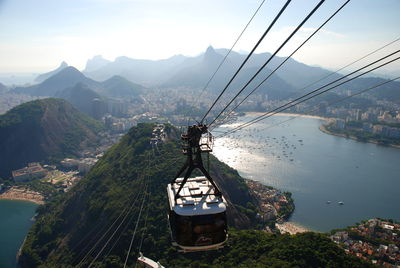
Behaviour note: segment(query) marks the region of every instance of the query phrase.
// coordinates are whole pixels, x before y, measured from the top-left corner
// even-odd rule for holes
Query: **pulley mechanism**
[[[187,132],[181,135],[182,144],[182,148],[183,154],[187,156],[187,159],[184,165],[179,171],[175,177],[172,181],[171,184],[175,183],[178,177],[186,170],[185,174],[178,190],[175,196],[175,200],[178,198],[181,191],[184,186],[187,182],[192,173],[195,169],[199,169],[206,178],[211,184],[214,188],[213,195],[221,197],[222,195],[216,184],[214,182],[209,173],[204,167],[202,157],[202,153],[208,153],[212,152],[213,142],[213,138],[206,125],[202,124],[196,124],[188,127]]]

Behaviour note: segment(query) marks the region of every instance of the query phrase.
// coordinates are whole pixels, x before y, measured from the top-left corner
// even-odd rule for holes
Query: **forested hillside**
[[[142,241],[141,251],[147,256],[159,261],[167,267],[314,267],[369,267],[359,261],[348,256],[325,237],[318,234],[306,234],[294,236],[268,234],[262,231],[235,231],[234,228],[246,229],[255,227],[255,200],[243,180],[237,172],[215,159],[211,157],[211,173],[215,180],[221,187],[228,202],[228,220],[231,230],[229,242],[223,250],[203,253],[181,254],[171,244],[167,221],[167,204],[166,184],[170,182],[185,160],[181,153],[175,128],[166,125],[167,141],[156,150],[151,149],[150,142],[153,125],[142,124],[131,129],[121,142],[110,149],[98,162],[85,178],[80,181],[70,192],[56,197],[50,202],[39,208],[36,222],[31,229],[24,245],[20,259],[21,267],[72,267],[77,265],[88,266],[96,256],[95,267],[122,267],[128,250],[133,233],[135,233],[131,254],[128,263],[129,267],[133,267]],[[141,220],[136,222],[141,210]],[[144,197],[143,210],[140,204]]]
[[[101,123],[92,119],[76,110],[72,105],[61,99],[53,99],[49,98],[29,102],[19,105],[0,117],[0,177],[7,178],[10,176],[12,170],[24,167],[28,162],[38,162],[46,160],[50,163],[54,161],[60,160],[65,157],[78,155],[85,148],[90,147],[96,144],[98,138],[97,134],[103,127]]]

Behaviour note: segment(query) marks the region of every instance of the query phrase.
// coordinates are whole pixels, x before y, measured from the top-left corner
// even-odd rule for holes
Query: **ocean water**
[[[362,220],[377,217],[400,220],[400,149],[391,148],[368,143],[363,143],[327,134],[320,131],[319,127],[323,121],[318,119],[298,117],[292,120],[286,121],[292,117],[282,116],[274,116],[228,136],[217,138],[215,142],[214,153],[219,159],[239,171],[242,176],[282,190],[292,192],[296,207],[295,211],[290,220],[312,230],[324,232],[334,229],[352,225]],[[240,117],[237,123],[222,126],[215,130],[225,131],[233,128],[241,122],[245,122],[255,117],[249,114],[244,117]],[[343,202],[344,206],[337,203]],[[218,132],[213,135],[218,136]]]
[[[32,218],[38,205],[30,202],[7,200],[0,200],[0,268],[12,268],[16,267],[16,255],[29,229],[33,222]]]

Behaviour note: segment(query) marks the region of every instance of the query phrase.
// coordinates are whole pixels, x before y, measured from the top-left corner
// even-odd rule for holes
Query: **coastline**
[[[390,144],[382,144],[374,140],[361,141],[354,136],[347,136],[344,134],[335,133],[327,130],[323,124],[319,127],[319,130],[326,134],[332,135],[345,138],[351,139],[359,142],[377,144],[375,145],[385,146],[393,148],[400,149],[400,145]],[[319,116],[300,114],[288,113],[280,113],[273,115],[276,116],[281,116],[296,117],[311,118],[326,121],[330,120],[332,118],[328,118]],[[258,116],[263,114],[265,113],[257,112],[246,112],[246,114],[250,115],[254,115]]]
[[[345,138],[347,139],[351,139],[359,142],[377,144],[375,145],[385,146],[393,148],[400,149],[400,145],[388,144],[382,144],[374,140],[361,141],[354,136],[346,136],[345,134],[335,133],[330,131],[326,129],[324,125],[322,124],[319,128],[320,131],[326,134],[332,135]]]
[[[27,189],[23,188],[18,188],[14,186],[13,186],[0,194],[0,200],[15,200],[31,202],[40,205],[44,204],[44,196],[41,194],[37,192],[31,191]]]

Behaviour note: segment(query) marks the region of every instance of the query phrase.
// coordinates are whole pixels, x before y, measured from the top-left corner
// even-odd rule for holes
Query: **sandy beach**
[[[303,114],[287,113],[279,113],[274,115],[275,116],[282,116],[295,117],[312,118],[322,120],[329,120],[329,118],[319,117],[321,116],[307,115]],[[246,112],[247,115],[252,115],[259,116],[264,114],[265,113],[257,112]]]
[[[307,232],[312,231],[300,225],[293,222],[285,222],[283,223],[277,223],[275,224],[276,228],[280,230],[281,233],[288,233],[292,235],[294,234]]]
[[[13,186],[0,194],[0,199],[7,200],[19,200],[32,202],[38,204],[44,204],[44,196],[41,194],[37,192],[32,191],[25,188],[21,188]]]

